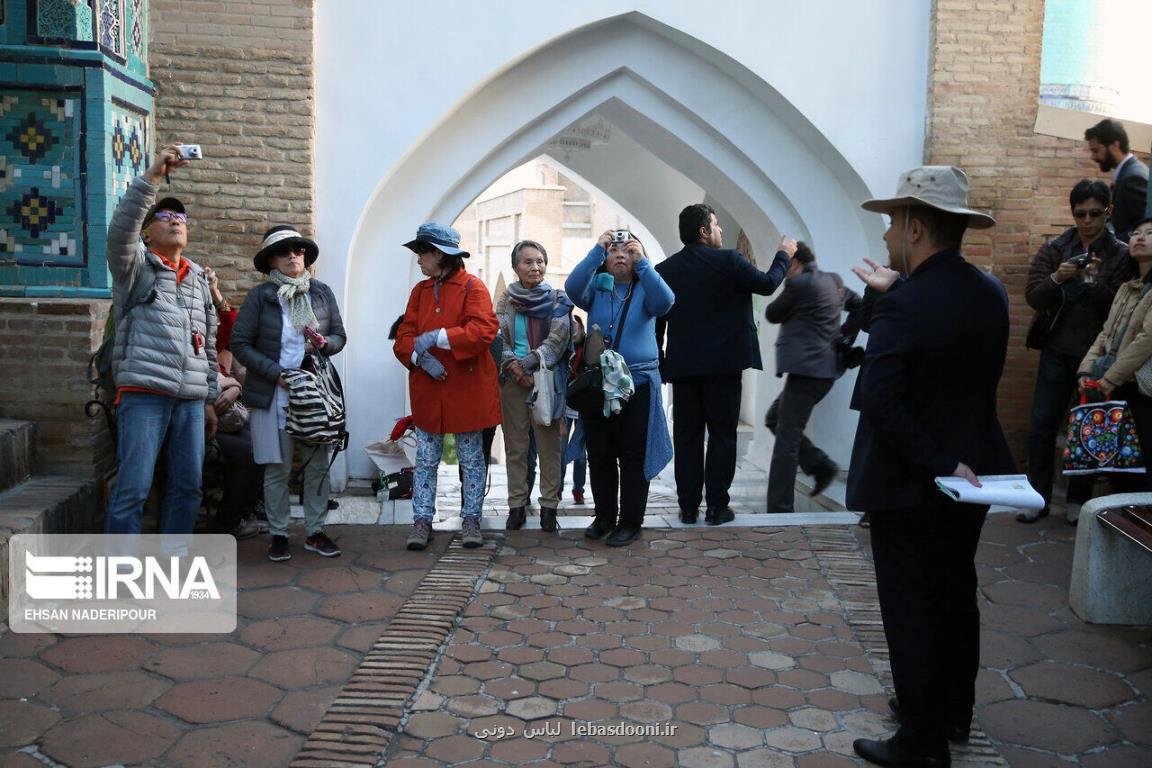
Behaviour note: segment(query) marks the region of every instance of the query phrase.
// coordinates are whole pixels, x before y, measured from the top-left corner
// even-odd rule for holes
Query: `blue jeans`
[[[573,425],[572,421],[566,421],[564,433],[564,458],[567,459],[569,450],[574,450],[569,445],[571,440],[579,440],[579,457],[570,461],[566,460],[562,461],[561,483],[561,490],[563,490],[563,484],[566,478],[568,463],[573,464],[573,480],[572,491],[583,493],[585,487],[587,468],[586,450],[584,443],[584,436],[582,427],[578,429],[577,434],[573,435],[572,430]]]
[[[1077,386],[1077,370],[1082,358],[1045,349],[1041,351],[1031,413],[1031,426],[1027,446],[1027,473],[1030,483],[1042,496],[1046,507],[1051,501],[1054,477],[1054,458],[1057,435],[1062,430],[1067,430],[1069,412]],[[1082,504],[1090,499],[1094,480],[1091,476],[1069,476],[1067,480],[1066,501]]]
[[[107,510],[105,534],[137,534],[141,532],[143,508],[149,494],[160,449],[165,448],[166,468],[165,492],[161,512],[160,533],[193,533],[202,497],[202,483],[205,446],[205,401],[181,399],[148,393],[124,392],[116,409],[118,475]]]

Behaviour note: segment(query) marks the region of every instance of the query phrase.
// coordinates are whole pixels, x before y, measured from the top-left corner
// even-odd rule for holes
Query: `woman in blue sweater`
[[[564,288],[576,305],[588,313],[588,327],[598,326],[605,338],[605,345],[621,354],[628,366],[636,391],[619,412],[606,418],[601,411],[583,413],[589,471],[595,506],[595,521],[584,531],[587,538],[600,539],[607,535],[608,546],[626,546],[639,537],[644,518],[650,481],[671,459],[672,447],[662,407],[655,320],[671,309],[675,295],[646,258],[643,245],[633,236],[625,243],[614,243],[611,229],[602,234],[598,242],[568,277]]]

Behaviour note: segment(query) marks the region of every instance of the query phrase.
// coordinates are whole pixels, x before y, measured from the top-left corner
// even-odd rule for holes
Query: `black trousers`
[[[737,430],[742,389],[741,374],[716,376],[702,376],[678,379],[673,384],[673,432],[675,477],[679,507],[683,510],[696,511],[704,497],[708,507],[726,508],[730,501],[729,491],[734,477],[737,459]],[[706,429],[708,437],[706,456],[704,437]]]
[[[1027,444],[1027,472],[1030,483],[1042,496],[1046,506],[1050,503],[1053,489],[1054,471],[1053,460],[1058,433],[1067,430],[1069,412],[1077,383],[1077,370],[1082,358],[1044,349],[1040,355],[1031,413],[1031,427]],[[1066,501],[1082,503],[1091,498],[1094,479],[1090,476],[1069,476],[1067,480]]]
[[[239,524],[243,516],[252,513],[263,487],[264,466],[255,464],[253,456],[251,440],[247,431],[231,434],[218,432],[215,439],[220,448],[223,477],[223,494],[215,525],[220,531],[231,532]]]
[[[643,523],[648,496],[649,483],[644,474],[649,410],[651,393],[649,385],[641,385],[619,414],[606,418],[598,411],[580,415],[585,422],[585,436],[592,493],[594,497],[596,519],[626,527],[640,527]]]
[[[770,465],[766,510],[770,513],[794,513],[794,489],[797,464],[807,474],[812,475],[822,468],[833,464],[830,458],[804,435],[804,431],[814,408],[829,392],[836,380],[829,378],[818,378],[789,373],[786,377],[784,390],[772,404],[766,416],[766,425],[776,438]]]
[[[871,541],[882,618],[889,649],[893,677],[902,717],[900,736],[928,751],[946,750],[949,727],[970,726],[975,697],[974,688],[979,665],[980,626],[974,557],[988,507],[956,504],[931,489],[922,505],[912,509],[872,511],[871,518]]]

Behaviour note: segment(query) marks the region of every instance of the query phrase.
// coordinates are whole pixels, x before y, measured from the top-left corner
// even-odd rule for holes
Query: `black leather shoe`
[[[709,507],[706,512],[705,521],[708,525],[714,526],[723,524],[734,520],[735,514],[729,507]]]
[[[558,530],[557,511],[555,508],[542,507],[540,514],[540,526],[542,531],[552,532]]]
[[[956,725],[949,728],[948,739],[951,743],[967,743],[970,738],[970,725]],[[898,723],[902,723],[902,718],[897,697],[891,697],[888,701],[888,706],[893,717]]]
[[[509,508],[509,514],[506,525],[506,530],[520,530],[526,522],[526,507],[522,506]]]
[[[853,743],[853,749],[860,756],[871,763],[889,768],[949,768],[951,761],[949,752],[945,749],[942,753],[929,755],[915,750],[899,742],[897,736],[884,740],[857,739]]]
[[[598,540],[603,538],[613,530],[613,523],[599,518],[595,518],[592,524],[587,527],[584,532],[584,536],[589,539]]]
[[[1015,520],[1020,523],[1030,524],[1038,521],[1042,518],[1048,516],[1050,512],[1048,505],[1039,510],[1027,510],[1016,514]]]
[[[632,543],[640,537],[641,531],[641,527],[626,526],[621,525],[616,527],[608,537],[606,541],[607,546],[612,547],[620,547],[627,546]]]
[[[698,509],[687,510],[681,509],[679,513],[679,519],[684,524],[692,525],[697,523],[698,519]]]
[[[813,474],[814,480],[810,496],[814,497],[820,495],[831,483],[836,477],[839,471],[839,467],[833,463],[826,465]]]

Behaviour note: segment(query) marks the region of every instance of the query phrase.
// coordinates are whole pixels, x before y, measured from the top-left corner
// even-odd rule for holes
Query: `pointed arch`
[[[815,243],[827,266],[842,267],[863,255],[878,256],[880,220],[859,210],[858,201],[870,196],[862,177],[808,119],[765,81],[723,52],[635,11],[578,29],[541,47],[500,71],[441,118],[381,181],[360,216],[350,247],[344,281],[345,306],[352,328],[386,328],[401,308],[415,276],[408,261],[383,285],[377,277],[380,258],[397,259],[397,233],[407,233],[426,220],[452,221],[488,185],[512,168],[544,152],[551,138],[589,114],[600,113],[674,170],[696,182],[737,219],[760,254],[771,254],[773,232],[786,231]],[[349,347],[350,408],[355,415],[353,443],[370,440],[391,415],[403,413],[402,369],[380,363],[379,345],[365,342]],[[644,183],[629,183],[628,168],[619,168],[618,178],[606,173],[588,178],[628,208],[639,208]],[[839,417],[825,424],[820,415],[813,422],[814,431],[842,436],[851,417]]]

